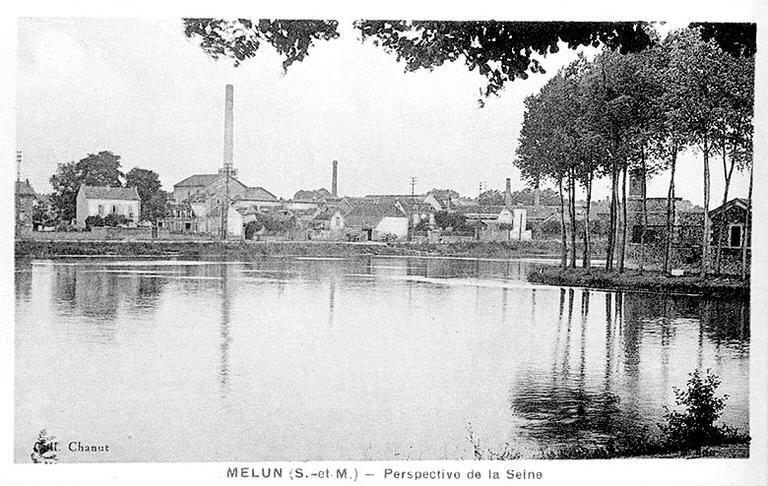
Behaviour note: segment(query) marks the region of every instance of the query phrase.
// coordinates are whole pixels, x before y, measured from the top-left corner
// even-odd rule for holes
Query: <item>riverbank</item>
[[[578,445],[554,448],[545,446],[532,455],[525,454],[508,445],[500,451],[495,451],[480,448],[477,444],[473,443],[475,458],[479,460],[499,460],[540,459],[551,460],[637,459],[671,458],[684,459],[707,458],[749,458],[750,450],[750,438],[742,434],[735,433],[721,442],[704,445],[699,448],[682,446],[647,437],[626,438],[606,446],[598,446]]]
[[[599,268],[585,269],[581,268],[571,269],[564,269],[557,267],[540,265],[532,268],[527,275],[529,282],[563,286],[572,286],[612,290],[644,290],[656,292],[698,294],[709,297],[748,298],[750,289],[749,280],[745,281],[732,277],[712,277],[703,279],[699,276],[690,275],[677,277],[669,276],[660,272],[629,270],[623,272],[609,271]]]
[[[48,258],[62,256],[164,256],[252,259],[267,256],[355,257],[372,255],[393,256],[441,256],[508,259],[526,257],[558,257],[560,250],[560,242],[552,240],[535,241],[485,242],[474,241],[470,242],[436,243],[424,242],[386,244],[382,243],[360,243],[305,241],[300,242],[218,241],[94,241],[16,240],[15,253],[17,257],[38,258]]]

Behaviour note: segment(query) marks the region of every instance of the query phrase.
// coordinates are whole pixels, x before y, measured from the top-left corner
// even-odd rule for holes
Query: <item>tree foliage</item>
[[[705,41],[714,40],[720,47],[725,52],[735,57],[750,57],[755,55],[756,51],[756,23],[742,23],[734,22],[724,23],[702,22],[694,22],[688,26],[693,29],[700,29],[701,35]]]
[[[434,188],[427,192],[427,195],[431,195],[439,200],[448,199],[454,200],[459,199],[460,195],[457,191],[450,189],[444,189]]]
[[[718,150],[722,157],[725,181],[724,203],[732,170],[751,167],[754,87],[754,56],[734,56],[724,51],[714,39],[706,40],[699,28],[674,31],[661,43],[651,34],[653,45],[641,51],[625,53],[605,50],[591,61],[581,58],[563,69],[525,102],[526,109],[515,162],[528,184],[554,183],[568,194],[571,237],[571,263],[575,261],[575,235],[581,232],[588,247],[591,225],[578,225],[574,217],[575,181],[586,190],[588,209],[592,181],[605,176],[610,177],[612,189],[605,267],[612,269],[616,257],[619,270],[623,270],[628,226],[626,180],[628,176],[640,183],[642,207],[641,225],[648,225],[644,201],[646,181],[666,169],[672,169],[668,199],[670,209],[674,200],[674,170],[677,154],[688,146],[696,147],[703,153],[705,210],[709,207],[709,160]],[[702,247],[705,258],[708,251],[710,229],[705,216]],[[642,268],[645,229],[640,232],[640,263]],[[567,244],[565,223],[561,221],[564,248]],[[667,224],[671,235],[672,211],[668,209]],[[703,258],[703,273],[709,259]]]
[[[232,60],[235,67],[247,59],[254,57],[262,43],[270,44],[283,59],[283,69],[286,70],[292,63],[303,61],[316,41],[336,39],[339,35],[337,31],[338,24],[337,20],[274,20],[266,19],[254,20],[244,19],[184,18],[184,33],[187,38],[198,40],[200,49],[214,59],[224,58]]]
[[[486,78],[487,84],[481,95],[486,97],[499,92],[505,84],[518,78],[526,79],[529,73],[545,73],[536,55],[542,56],[559,51],[559,42],[564,42],[572,49],[582,46],[603,44],[626,53],[646,48],[651,41],[641,22],[526,22],[484,21],[417,21],[395,20],[358,20],[354,25],[359,29],[364,40],[371,38],[375,44],[396,55],[398,61],[404,61],[407,71],[429,69],[462,59],[470,71],[476,70]]]
[[[501,191],[493,189],[482,192],[478,197],[478,204],[483,205],[503,205],[505,202],[505,195]]]
[[[138,193],[141,200],[141,219],[154,222],[166,216],[166,205],[168,198],[168,194],[161,189],[161,185],[158,174],[151,170],[135,167],[126,174],[125,187],[136,187]]]
[[[467,222],[466,217],[462,214],[457,212],[441,211],[437,211],[434,215],[436,226],[444,230],[449,229],[449,228],[455,231],[463,231],[467,229]]]
[[[58,164],[57,171],[49,180],[53,190],[51,197],[51,203],[61,222],[68,222],[76,217],[76,197],[81,185],[116,187],[122,187],[123,174],[120,170],[120,156],[108,151],[102,151],[97,154],[89,154],[81,160]]]
[[[724,407],[727,396],[718,397],[716,393],[721,381],[707,369],[705,377],[697,371],[690,374],[685,389],[674,388],[676,405],[683,407],[683,411],[665,409],[665,417],[666,423],[662,427],[669,441],[675,444],[690,447],[700,447],[705,444],[716,443],[724,434],[722,428],[716,425]]]

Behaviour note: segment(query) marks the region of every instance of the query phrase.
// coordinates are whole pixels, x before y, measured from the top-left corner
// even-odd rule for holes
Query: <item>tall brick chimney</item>
[[[506,178],[505,199],[505,207],[509,209],[512,207],[511,190],[511,180],[510,178]]]
[[[337,175],[338,171],[338,161],[334,159],[333,163],[332,176],[332,193],[333,197],[338,197]]]
[[[540,208],[540,188],[538,184],[539,183],[537,183],[534,188],[534,207],[536,211]]]
[[[230,174],[234,176],[233,170],[233,85],[227,83],[225,90],[225,107],[224,130],[223,164],[224,171],[229,171]]]

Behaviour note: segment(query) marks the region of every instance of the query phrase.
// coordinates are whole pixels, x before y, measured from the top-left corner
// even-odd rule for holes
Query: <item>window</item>
[[[728,242],[730,247],[742,247],[742,225],[738,224],[729,226]]]

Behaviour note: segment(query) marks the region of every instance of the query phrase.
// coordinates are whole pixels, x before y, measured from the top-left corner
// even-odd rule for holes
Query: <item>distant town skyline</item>
[[[406,73],[393,56],[368,43],[362,44],[350,22],[340,21],[340,39],[318,42],[303,62],[294,64],[283,75],[280,58],[267,45],[236,69],[228,60],[213,61],[183,35],[181,19],[126,19],[28,18],[19,21],[17,96],[17,149],[23,151],[22,179],[28,178],[37,192],[50,192],[49,178],[59,164],[107,149],[121,156],[124,173],[136,166],[156,171],[166,191],[191,173],[215,173],[223,161],[224,85],[234,84],[234,164],[241,180],[287,199],[300,189],[330,188],[332,160],[339,160],[339,195],[410,193],[411,177],[417,177],[416,193],[424,193],[433,188],[451,188],[468,197],[477,197],[481,181],[487,189],[503,190],[505,178],[511,177],[513,191],[525,187],[513,162],[524,111],[523,101],[578,54],[565,48],[543,60],[547,72],[514,82],[481,109],[476,102],[484,79],[457,62],[429,71]],[[679,160],[676,195],[701,205],[701,156],[690,149]],[[649,181],[649,196],[665,196],[669,176],[665,173]],[[712,207],[718,206],[722,175],[719,166],[713,163]],[[746,177],[736,174],[730,197],[746,196]],[[595,185],[594,197],[603,199],[610,193],[606,180]]]

